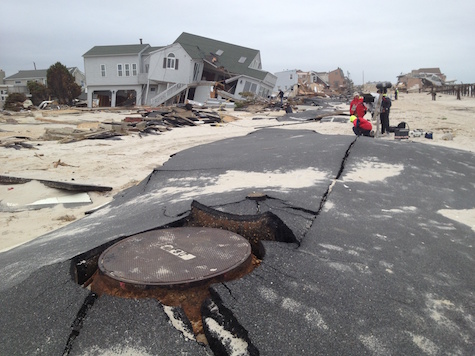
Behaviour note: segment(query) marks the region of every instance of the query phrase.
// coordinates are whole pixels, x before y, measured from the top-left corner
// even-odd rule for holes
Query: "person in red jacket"
[[[364,103],[364,99],[357,93],[356,92],[353,99],[350,103],[350,115],[355,115],[358,117],[362,117],[366,114],[367,110],[367,108]]]
[[[358,93],[354,93],[354,97],[350,103],[350,115],[355,115],[356,111],[356,108],[361,101],[362,103],[362,97],[361,99]]]
[[[354,115],[350,116],[350,120],[353,124],[353,132],[358,136],[362,135],[365,136],[374,137],[374,133],[372,130],[372,126],[371,122],[370,122],[363,117],[358,117]]]

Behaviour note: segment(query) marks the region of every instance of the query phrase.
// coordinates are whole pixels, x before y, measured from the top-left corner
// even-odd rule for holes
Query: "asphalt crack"
[[[345,153],[342,159],[339,170],[336,176],[329,185],[327,189],[323,195],[319,205],[319,207],[315,213],[315,216],[312,223],[307,231],[307,232],[311,230],[311,228],[322,211],[328,198],[332,191],[336,183],[341,177],[344,171],[345,167],[347,161],[351,151],[358,138],[357,136],[350,144]]]
[[[80,309],[77,314],[76,318],[73,322],[71,326],[72,329],[63,352],[63,356],[69,355],[72,348],[75,340],[83,326],[83,322],[89,311],[91,309],[98,297],[97,294],[91,292],[85,299]]]

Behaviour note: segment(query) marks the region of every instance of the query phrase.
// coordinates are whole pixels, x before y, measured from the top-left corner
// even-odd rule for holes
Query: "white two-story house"
[[[94,100],[98,106],[120,106],[135,105],[158,106],[164,103],[184,103],[187,99],[203,103],[211,97],[222,97],[237,100],[242,99],[241,93],[250,92],[257,96],[266,98],[270,96],[277,79],[275,75],[262,70],[260,51],[186,33],[182,33],[172,45],[158,47],[153,47],[148,44],[105,46],[95,46],[83,55],[87,86],[88,106],[92,107]]]

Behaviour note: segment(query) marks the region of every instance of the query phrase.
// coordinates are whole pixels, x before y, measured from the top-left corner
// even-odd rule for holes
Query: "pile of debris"
[[[139,133],[139,135],[152,134],[158,134],[176,128],[187,126],[197,126],[201,124],[207,124],[216,125],[226,119],[226,115],[217,112],[206,108],[195,109],[190,103],[182,107],[167,107],[143,109],[138,110],[136,115],[129,115],[119,122],[89,122],[75,123],[76,127],[67,126],[65,127],[46,128],[44,133],[39,139],[49,141],[58,141],[61,143],[66,143],[75,142],[88,139],[108,139],[126,135],[133,133]],[[0,147],[19,149],[23,148],[36,149],[33,145],[25,142],[30,139],[26,137],[14,136],[0,139]],[[36,118],[36,120],[58,124],[63,124],[72,125],[73,123],[66,121],[62,121],[43,118]]]
[[[55,129],[47,129],[42,139],[47,140],[57,140],[63,143],[67,143],[87,139],[103,139],[126,135],[130,133],[139,133],[139,135],[150,134],[159,134],[177,127],[192,126],[196,126],[200,124],[215,124],[222,121],[219,114],[205,109],[193,109],[191,105],[184,108],[178,107],[167,107],[152,109],[142,109],[138,111],[137,116],[127,116],[120,122],[106,122],[98,124],[96,128],[90,128],[86,132],[85,130],[69,128]]]
[[[135,126],[138,131],[143,131],[147,133],[151,133],[165,131],[175,127],[192,126],[196,126],[200,124],[215,124],[221,122],[222,120],[220,115],[214,111],[206,109],[194,109],[191,104],[187,104],[183,107],[167,107],[155,109],[148,109],[139,111],[140,117],[127,117],[123,120],[131,126]]]

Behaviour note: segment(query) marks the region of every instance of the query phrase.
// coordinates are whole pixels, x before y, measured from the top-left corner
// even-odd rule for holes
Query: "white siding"
[[[84,59],[85,72],[87,76],[87,86],[114,85],[135,85],[139,83],[138,75],[133,75],[131,68],[134,63],[138,65],[139,56],[104,56],[102,57],[88,57]],[[122,76],[118,77],[117,66],[118,64],[122,64]],[[101,71],[101,65],[106,65],[106,76],[103,78]],[[125,64],[129,64],[130,72],[129,76],[125,76]]]
[[[190,84],[193,80],[193,73],[194,63],[184,49],[178,44],[174,44],[172,45],[154,52],[150,55],[150,60],[148,78],[151,80],[159,82],[177,83]],[[174,54],[174,58],[178,60],[178,70],[171,68],[163,68],[163,61],[170,53]]]
[[[285,71],[274,73],[277,78],[276,83],[274,89],[274,91],[283,90],[284,92],[294,87],[295,84],[298,84],[298,75],[296,70],[289,70]]]

